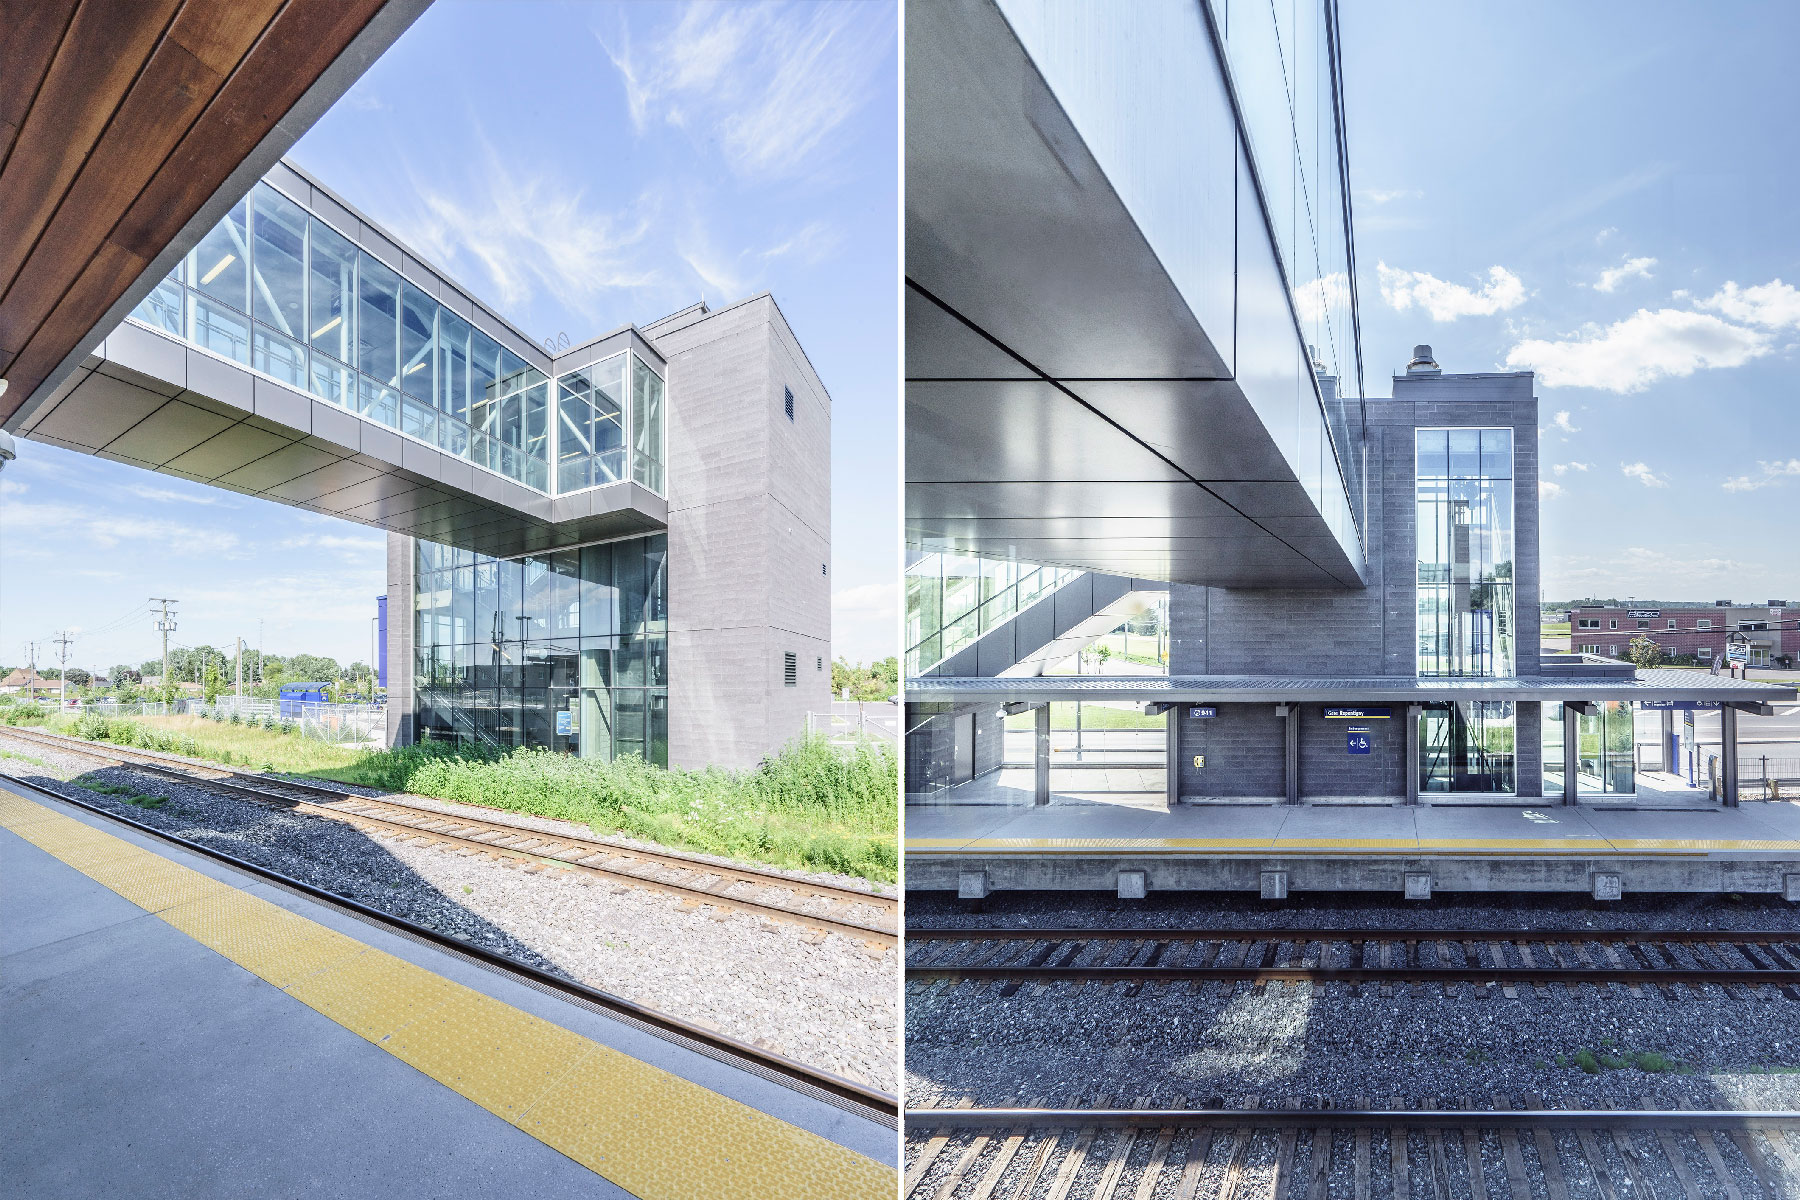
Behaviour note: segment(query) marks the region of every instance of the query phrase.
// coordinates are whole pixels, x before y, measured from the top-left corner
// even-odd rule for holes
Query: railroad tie
[[[1164,1168],[1169,1162],[1169,1152],[1177,1131],[1174,1126],[1164,1126],[1159,1131],[1150,1156],[1131,1200],[1152,1200]],[[1172,1107],[1179,1109],[1187,1107],[1188,1102],[1186,1096],[1174,1098]]]
[[[1048,1194],[1046,1200],[1067,1200],[1068,1193],[1098,1133],[1099,1126],[1079,1127],[1072,1146],[1061,1162]],[[1110,1106],[1111,1096],[1096,1096],[1090,1107],[1103,1108]]]
[[[1489,1200],[1489,1196],[1485,1174],[1482,1137],[1478,1128],[1465,1125],[1461,1132],[1465,1161],[1468,1171],[1472,1200]],[[1478,1107],[1473,1097],[1463,1097],[1459,1103],[1464,1110],[1473,1111]]]

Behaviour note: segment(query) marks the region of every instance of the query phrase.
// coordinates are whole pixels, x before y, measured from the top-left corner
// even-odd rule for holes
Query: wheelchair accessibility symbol
[[[1347,732],[1347,753],[1366,755],[1371,753],[1372,741],[1369,732],[1363,729],[1352,729]]]

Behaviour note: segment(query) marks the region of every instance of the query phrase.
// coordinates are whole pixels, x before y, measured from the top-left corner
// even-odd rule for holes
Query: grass
[[[130,805],[153,809],[160,807],[167,802],[167,798],[139,793],[132,788],[100,782],[89,782],[75,781],[75,785],[91,792],[120,798]]]
[[[42,767],[46,765],[42,760],[26,754],[0,749],[0,758],[17,760],[32,765]]]
[[[1570,1056],[1556,1056],[1556,1065],[1560,1067],[1575,1066],[1590,1075],[1598,1075],[1604,1070],[1621,1070],[1633,1067],[1645,1073],[1659,1073],[1682,1072],[1686,1070],[1676,1061],[1659,1052],[1652,1051],[1636,1052],[1616,1052],[1604,1049],[1599,1055],[1586,1049],[1578,1049]],[[1602,1047],[1610,1047],[1612,1043],[1610,1039],[1602,1039]]]
[[[603,763],[534,749],[489,755],[440,745],[424,745],[366,754],[349,767],[312,773],[345,782],[583,823],[600,833],[619,833],[664,845],[806,869],[825,870],[890,883],[898,876],[898,764],[892,748],[869,743],[846,755],[835,750],[822,738],[799,739],[749,771],[661,769],[633,757]]]
[[[898,763],[892,748],[871,744],[844,756],[820,738],[798,740],[751,771],[661,769],[632,757],[609,763],[532,750],[485,752],[435,744],[372,752],[293,735],[188,716],[109,718],[91,715],[54,719],[50,727],[60,733],[233,765],[399,791],[526,814],[577,821],[604,835],[616,833],[663,845],[794,868],[829,871],[892,883],[898,875]]]
[[[366,752],[293,734],[284,734],[257,727],[212,721],[198,716],[148,716],[128,718],[108,718],[92,713],[75,718],[57,717],[48,724],[53,731],[93,740],[198,758],[230,765],[299,774],[347,768]]]

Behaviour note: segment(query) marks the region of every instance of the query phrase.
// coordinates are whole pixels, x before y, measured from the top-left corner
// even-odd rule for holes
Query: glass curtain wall
[[[415,705],[419,736],[514,748],[527,746],[603,760],[632,754],[664,767],[668,764],[667,535],[660,534],[500,561],[428,542],[418,542],[415,564]]]
[[[1328,0],[1303,0],[1275,5],[1208,0],[1214,24],[1222,40],[1250,154],[1268,210],[1276,250],[1286,275],[1302,335],[1322,379],[1320,399],[1359,529],[1363,524],[1362,401],[1363,387],[1354,284],[1353,239],[1349,231],[1350,198],[1337,63],[1335,4]]]
[[[1417,587],[1418,675],[1512,677],[1515,672],[1513,589],[1513,523],[1512,430],[1505,429],[1421,429],[1416,431]]]
[[[1512,431],[1508,429],[1416,429],[1417,675],[1511,678],[1515,673],[1513,590],[1513,478]],[[1516,784],[1514,761],[1514,705],[1510,702],[1461,702],[1426,706],[1420,718],[1420,788],[1422,792],[1514,792]]]
[[[1083,572],[1012,560],[987,559],[946,553],[913,554],[906,569],[907,675],[916,676],[978,640],[982,635]]]
[[[1577,743],[1577,792],[1583,794],[1635,795],[1635,711],[1629,702],[1610,701],[1597,703],[1594,712],[1579,714],[1573,725]]]
[[[534,367],[265,182],[257,184],[133,312],[131,317],[542,492],[566,491],[624,478],[625,399],[628,382],[632,399],[632,478],[661,495],[665,485],[665,384],[652,366],[634,354],[622,354],[584,372],[596,372],[583,388],[574,375],[559,379],[553,401],[551,380]],[[552,480],[553,404],[570,406],[559,424],[564,442]]]

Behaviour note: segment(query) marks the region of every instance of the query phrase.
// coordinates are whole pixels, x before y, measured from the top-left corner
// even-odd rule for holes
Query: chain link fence
[[[172,703],[96,701],[70,705],[60,711],[73,715],[89,712],[110,718],[123,718],[185,715],[227,721],[235,714],[239,723],[299,734],[323,742],[348,745],[367,745],[377,749],[386,744],[386,709],[380,705],[285,701],[223,695],[210,704],[200,699],[179,700]]]
[[[886,701],[834,701],[830,713],[808,712],[807,717],[807,731],[809,735],[824,735],[833,746],[851,747],[862,741],[873,740],[898,748],[900,740],[900,706]]]

